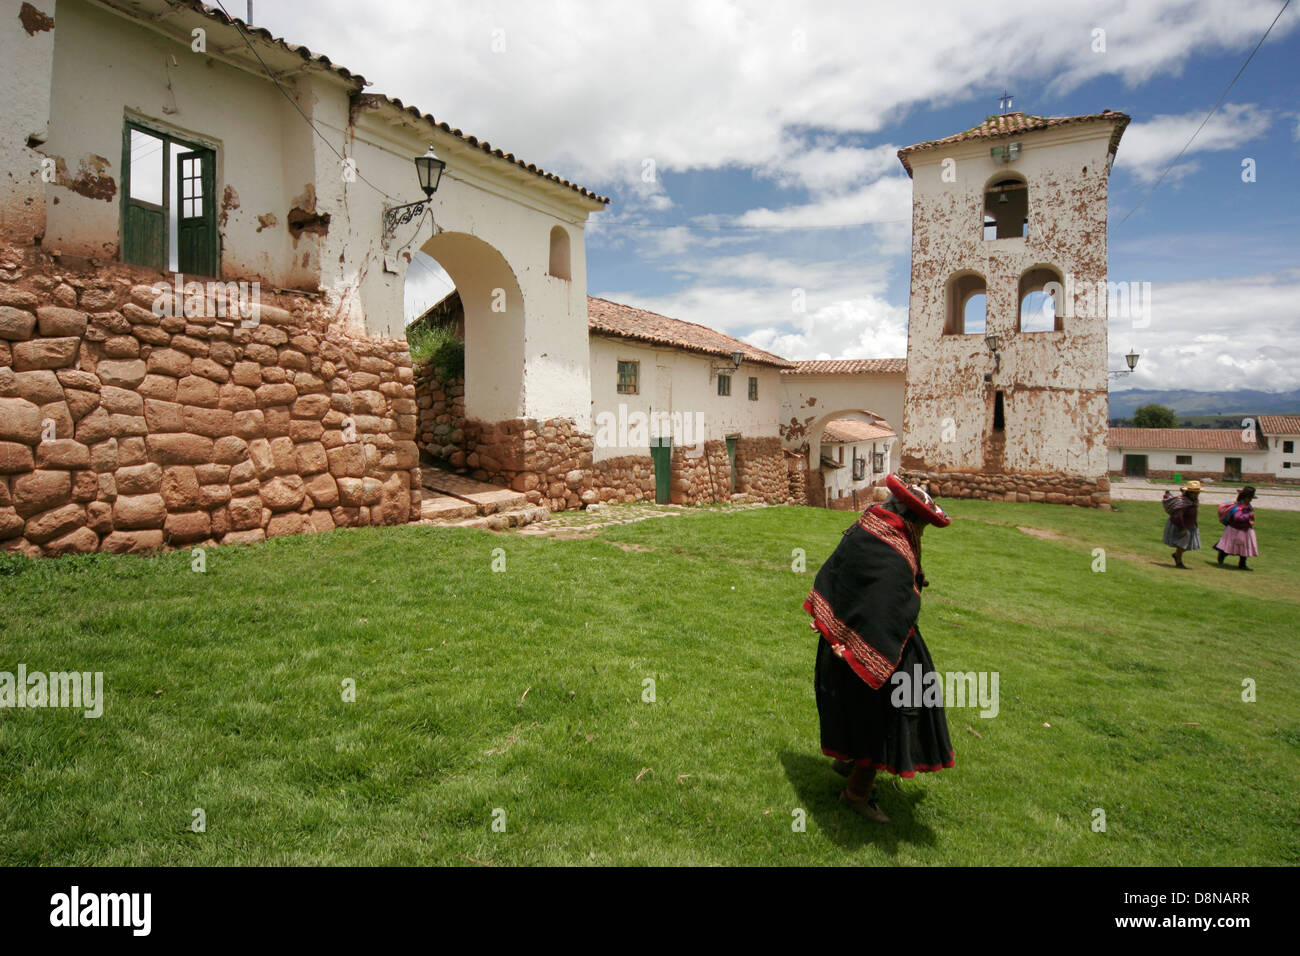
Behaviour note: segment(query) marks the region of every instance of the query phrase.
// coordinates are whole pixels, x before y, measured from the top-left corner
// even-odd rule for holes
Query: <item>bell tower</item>
[[[1107,470],[1107,184],[1119,140],[1130,119],[1121,112],[1050,118],[1005,111],[962,133],[900,149],[899,158],[913,181],[912,254],[902,470],[944,496],[1030,500],[1098,506],[1109,505]]]

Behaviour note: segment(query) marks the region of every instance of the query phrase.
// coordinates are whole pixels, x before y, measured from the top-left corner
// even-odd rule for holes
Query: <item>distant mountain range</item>
[[[1186,416],[1252,414],[1300,414],[1300,390],[1276,393],[1253,390],[1220,392],[1185,390],[1154,390],[1134,389],[1122,391],[1111,391],[1109,398],[1109,415],[1111,419],[1130,418],[1138,407],[1152,403],[1171,408],[1181,417]]]

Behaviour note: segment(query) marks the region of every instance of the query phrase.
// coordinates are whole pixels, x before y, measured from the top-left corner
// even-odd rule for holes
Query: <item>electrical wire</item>
[[[1186,152],[1196,138],[1223,103],[1233,86],[1240,77],[1289,5],[1292,0],[1285,0],[1281,9],[1223,92],[1219,99],[1203,120],[1183,147],[1139,201],[1116,225],[1122,225],[1140,208],[1160,184],[1171,169]]]
[[[329,140],[306,114],[297,102],[285,89],[258,52],[240,22],[229,14],[221,0],[216,0],[218,6],[236,28],[248,48],[254,55],[276,87],[327,147],[338,157],[341,163],[346,163],[347,159]],[[395,204],[396,199],[374,184],[356,169],[357,178]]]

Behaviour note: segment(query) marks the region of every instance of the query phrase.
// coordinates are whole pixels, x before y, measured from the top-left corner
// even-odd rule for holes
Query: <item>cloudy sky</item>
[[[1284,0],[1181,0],[955,3],[698,0],[456,0],[357,4],[340,0],[256,0],[255,22],[362,74],[380,91],[613,199],[587,228],[589,292],[716,328],[791,358],[886,357],[906,354],[911,185],[896,157],[897,148],[959,132],[995,112],[1003,89],[1014,94],[1014,109],[1051,116],[1121,110],[1133,116],[1111,177],[1109,270],[1112,281],[1151,282],[1150,320],[1111,321],[1112,368],[1131,346],[1143,354],[1137,372],[1115,387],[1290,390],[1300,387],[1300,97],[1300,3],[1288,8],[1213,118],[1173,163],[1281,8]],[[408,281],[408,308],[418,310],[446,293],[448,280],[422,265]],[[795,289],[805,290],[806,312],[792,310]],[[243,0],[225,0],[231,14],[244,17]],[[1245,160],[1253,160],[1255,182],[1242,181]]]

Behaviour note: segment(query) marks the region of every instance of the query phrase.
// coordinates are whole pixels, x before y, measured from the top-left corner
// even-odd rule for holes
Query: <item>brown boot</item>
[[[891,822],[890,818],[880,809],[875,799],[874,788],[870,796],[858,799],[851,796],[847,788],[840,794],[839,801],[860,816],[878,823],[887,824]]]

